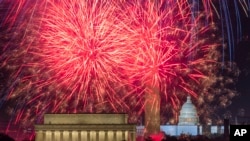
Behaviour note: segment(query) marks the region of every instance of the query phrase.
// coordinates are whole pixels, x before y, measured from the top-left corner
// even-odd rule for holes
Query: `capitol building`
[[[196,108],[192,102],[190,96],[188,96],[186,101],[182,106],[179,117],[177,125],[161,125],[160,129],[167,134],[173,136],[178,136],[182,134],[197,135],[217,134],[223,134],[224,132],[224,126],[210,125],[203,126],[199,123],[199,119]],[[143,134],[143,132],[144,126],[137,126],[137,135]]]
[[[198,125],[199,123],[199,119],[197,113],[197,111],[195,107],[192,103],[190,96],[189,97],[188,95],[187,100],[183,105],[180,112],[179,121],[178,125]]]

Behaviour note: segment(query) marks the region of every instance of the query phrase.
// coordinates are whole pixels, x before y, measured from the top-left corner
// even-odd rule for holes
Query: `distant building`
[[[88,141],[112,141],[110,140],[121,141],[126,140],[135,141],[136,131],[136,125],[130,124],[127,123],[127,114],[44,114],[44,124],[36,125],[35,124],[36,140],[37,141],[83,141],[81,140]]]
[[[188,96],[187,99],[187,101],[183,104],[181,109],[180,111],[179,120],[177,125],[161,125],[160,127],[161,131],[162,131],[169,135],[174,136],[178,136],[182,134],[196,135],[200,135],[208,133],[211,134],[223,134],[224,132],[224,126],[211,125],[207,126],[203,126],[199,124],[199,119],[196,108],[192,102],[190,96]],[[139,136],[143,135],[144,126],[137,126],[137,136]]]
[[[196,135],[201,134],[201,130],[202,130],[201,126],[199,126],[199,120],[196,108],[193,104],[190,96],[188,96],[186,101],[182,106],[179,117],[178,125],[162,125],[161,128],[166,134],[175,135],[180,136],[178,135],[185,134]]]
[[[197,113],[196,107],[193,104],[189,95],[187,98],[187,100],[183,105],[180,112],[179,120],[178,125],[198,125],[199,123],[199,119]]]

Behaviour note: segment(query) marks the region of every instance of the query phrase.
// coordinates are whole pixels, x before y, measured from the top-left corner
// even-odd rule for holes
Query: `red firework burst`
[[[47,0],[43,1],[22,2],[16,5],[10,10],[18,13],[11,13],[5,20],[14,31],[9,35],[17,34],[14,44],[14,49],[7,50],[11,57],[4,56],[6,65],[2,65],[12,71],[11,75],[12,81],[8,98],[17,100],[20,110],[17,115],[16,121],[28,119],[32,119],[36,116],[42,115],[46,112],[58,113],[65,112],[69,113],[82,112],[101,112],[105,111],[120,112],[128,112],[133,107],[139,107],[139,115],[143,110],[143,93],[151,92],[152,88],[156,88],[160,91],[163,102],[170,102],[178,108],[180,97],[187,93],[195,97],[197,96],[196,91],[199,87],[203,79],[207,78],[206,71],[200,66],[209,64],[218,58],[209,58],[210,50],[216,47],[215,43],[208,43],[207,37],[201,35],[214,30],[209,21],[212,15],[205,16],[209,11],[209,6],[202,11],[193,11],[192,5],[188,0],[174,1],[148,2],[143,3],[138,1],[127,2],[90,0],[70,0],[64,1]]]
[[[97,100],[98,103],[105,101],[103,97],[108,96],[112,104],[116,100],[116,102],[121,104],[119,99],[114,99],[115,87],[120,87],[125,82],[121,77],[125,71],[124,66],[129,53],[131,52],[127,45],[125,47],[124,37],[120,36],[122,29],[119,28],[119,21],[113,16],[117,9],[108,2],[92,1],[81,2],[76,0],[74,1],[67,1],[61,2],[47,1],[46,6],[46,14],[41,21],[40,29],[38,34],[39,38],[39,46],[32,53],[40,58],[40,60],[43,62],[32,66],[46,70],[49,70],[50,81],[45,81],[58,85],[54,87],[59,89],[64,88],[67,93],[64,98],[68,101],[73,98],[78,105],[82,102],[84,107],[90,101]],[[57,106],[53,106],[55,111],[57,110]],[[118,110],[113,105],[113,109]],[[60,103],[55,104],[60,106]],[[79,108],[82,109],[84,112],[84,108]],[[117,84],[114,86],[111,84]]]
[[[212,24],[205,24],[207,18],[204,14],[204,11],[196,11],[196,16],[192,15],[194,12],[188,1],[183,0],[183,1],[176,3],[176,1],[163,1],[157,5],[151,2],[127,4],[126,9],[130,9],[126,12],[122,13],[122,21],[129,32],[126,32],[130,38],[130,45],[132,45],[134,49],[133,55],[135,56],[134,59],[133,66],[129,68],[129,76],[141,82],[141,87],[146,91],[153,87],[159,88],[164,98],[174,104],[178,102],[179,93],[187,93],[195,97],[197,96],[195,91],[200,85],[201,80],[207,78],[206,70],[202,69],[198,66],[203,65],[207,65],[216,61],[217,57],[213,58],[210,58],[211,52],[216,52],[217,43],[209,43],[209,39],[207,37],[199,39],[205,34],[213,34],[211,31],[215,29]]]

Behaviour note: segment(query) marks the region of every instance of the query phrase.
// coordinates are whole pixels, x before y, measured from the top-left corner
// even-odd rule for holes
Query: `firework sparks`
[[[38,115],[45,111],[56,112],[93,112],[93,107],[98,103],[108,103],[113,110],[117,112],[117,105],[126,105],[121,100],[122,98],[115,94],[117,89],[124,86],[127,82],[123,79],[125,70],[126,62],[131,54],[130,50],[124,41],[127,37],[120,36],[123,31],[119,25],[119,21],[114,17],[116,12],[115,6],[111,6],[108,2],[91,1],[81,2],[77,0],[57,2],[51,1],[32,3],[33,7],[27,11],[33,12],[33,16],[25,23],[26,27],[15,27],[17,31],[25,31],[22,41],[18,43],[18,47],[9,55],[14,55],[9,59],[4,60],[8,66],[13,67],[18,70],[12,76],[16,84],[17,89],[13,89],[9,94],[9,99],[19,97],[19,103],[26,103],[26,107],[35,111]],[[21,111],[16,119],[21,119],[25,117],[29,118],[29,114],[23,115]],[[18,61],[14,59],[21,57],[23,59]],[[25,95],[25,98],[20,98],[19,95]],[[14,65],[8,64],[13,60]],[[88,110],[87,105],[92,105]],[[35,103],[39,103],[35,106],[31,106]],[[28,14],[23,16],[30,16],[29,12]],[[40,101],[48,101],[45,103]]]
[[[203,9],[195,9],[197,2],[191,3],[187,0],[174,1],[170,0],[156,3],[152,2],[129,1],[69,0],[47,0],[37,1],[20,1],[20,3],[13,3],[6,1],[9,6],[0,27],[7,27],[3,46],[1,59],[2,63],[1,67],[9,72],[8,90],[4,91],[3,99],[18,103],[15,110],[17,111],[16,122],[29,119],[33,120],[47,112],[58,113],[97,112],[130,112],[131,108],[138,110],[137,115],[141,114],[145,103],[143,102],[145,93],[153,93],[154,90],[161,95],[161,103],[172,103],[175,109],[179,108],[181,99],[187,94],[198,97],[197,92],[201,88],[206,91],[205,87],[209,87],[214,83],[213,78],[214,73],[209,70],[218,59],[219,55],[216,56],[218,44],[215,33],[216,29],[213,22],[212,1],[202,1]],[[216,40],[211,44],[210,39]]]
[[[190,69],[198,63],[203,63],[208,60],[201,58],[195,58],[194,51],[200,55],[197,50],[199,48],[203,54],[207,52],[202,47],[203,40],[194,43],[190,46],[191,40],[201,32],[205,33],[208,28],[201,24],[198,30],[200,15],[193,20],[190,19],[192,12],[189,4],[186,0],[174,5],[172,1],[159,4],[163,6],[172,5],[171,9],[165,8],[160,11],[156,10],[155,5],[151,3],[134,3],[125,5],[125,9],[133,9],[125,12],[121,12],[123,7],[111,6],[108,2],[91,1],[81,2],[76,0],[56,2],[48,0],[44,2],[38,1],[34,2],[32,8],[25,11],[30,18],[21,27],[17,27],[17,30],[23,31],[23,40],[20,42],[17,56],[13,52],[13,58],[23,58],[23,62],[14,62],[17,66],[18,70],[12,77],[17,80],[17,87],[10,95],[12,98],[29,93],[31,93],[20,99],[21,103],[26,103],[26,107],[35,108],[38,113],[43,111],[58,112],[66,112],[67,110],[74,112],[85,111],[87,106],[96,103],[101,103],[108,99],[112,108],[117,111],[116,107],[114,103],[121,105],[128,105],[116,97],[114,87],[127,85],[127,80],[121,78],[128,75],[132,81],[139,80],[144,91],[150,91],[150,87],[161,87],[164,92],[165,96],[175,102],[177,96],[170,97],[166,89],[174,79],[179,78],[175,85],[170,86],[175,90],[183,90],[192,95],[196,96],[186,79],[193,80],[197,82],[199,78],[205,77],[202,72]],[[49,103],[41,103],[34,107],[32,105],[38,101],[46,101]],[[24,118],[23,112],[19,112],[18,119]],[[21,3],[18,8],[31,3]],[[90,106],[89,112],[93,112],[93,106]],[[195,27],[198,32],[192,33]],[[177,92],[169,91],[173,94],[177,94]],[[37,109],[45,109],[40,111]]]

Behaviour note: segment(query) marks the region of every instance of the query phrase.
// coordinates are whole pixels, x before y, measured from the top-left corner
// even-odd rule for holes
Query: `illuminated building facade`
[[[190,96],[189,97],[188,95],[187,100],[183,105],[180,112],[179,120],[178,125],[198,125],[199,120],[196,109],[194,105],[192,103]]]
[[[44,119],[44,124],[39,125],[35,125],[36,141],[94,141],[121,141],[126,140],[135,141],[136,129],[136,125],[128,124],[127,121],[127,114],[45,114]]]

